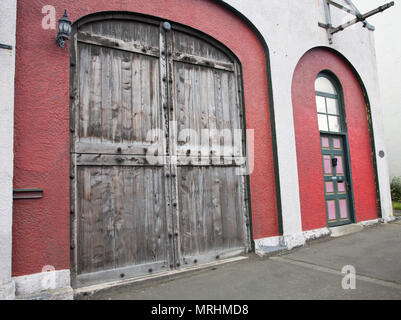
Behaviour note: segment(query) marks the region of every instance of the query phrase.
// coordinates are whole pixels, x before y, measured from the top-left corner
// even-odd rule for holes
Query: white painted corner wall
[[[16,20],[16,0],[1,0],[0,9],[0,43],[13,46],[12,50],[4,49],[0,49],[0,245],[0,299],[13,299],[15,290],[11,275],[12,234],[12,215],[13,193],[13,144],[14,110],[14,89],[15,67]]]
[[[329,47],[341,53],[352,64],[359,74],[366,88],[371,106],[374,136],[376,151],[378,176],[381,201],[382,217],[388,221],[392,215],[392,210],[387,157],[381,158],[377,155],[381,150],[387,154],[384,138],[382,112],[378,82],[378,74],[375,50],[374,33],[362,27],[361,22],[335,35],[333,45],[329,44],[326,30],[317,26],[319,22],[327,23],[322,0],[271,0],[267,1],[255,0],[226,0],[224,1],[245,16],[261,33],[269,47],[277,141],[280,187],[282,206],[283,232],[289,243],[294,242],[299,243],[303,237],[300,204],[297,161],[292,102],[291,97],[292,78],[297,64],[303,55],[312,48],[322,46]],[[339,25],[349,20],[351,16],[340,10],[332,9],[332,25]],[[340,3],[346,5],[345,0],[336,0]]]

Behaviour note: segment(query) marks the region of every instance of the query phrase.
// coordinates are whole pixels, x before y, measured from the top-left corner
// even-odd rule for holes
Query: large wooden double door
[[[205,36],[179,26],[143,18],[133,19],[123,15],[112,14],[81,22],[77,27],[72,38],[71,69],[71,191],[72,267],[73,283],[75,287],[159,272],[205,263],[247,251],[250,243],[247,196],[247,178],[241,174],[246,165],[244,122],[241,93],[241,75],[239,65],[226,49]]]

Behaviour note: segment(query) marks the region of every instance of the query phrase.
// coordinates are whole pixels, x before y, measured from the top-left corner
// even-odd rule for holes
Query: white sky
[[[400,92],[398,95],[399,99],[398,102],[401,102],[401,51],[401,0],[395,0],[395,6],[391,7],[391,8],[368,19],[368,21],[376,27],[375,34],[375,39],[376,49],[382,93],[382,98],[386,98],[387,95],[396,93],[387,91],[389,90]],[[390,0],[353,0],[353,3],[357,6],[361,13],[365,13],[383,4],[390,2]],[[397,75],[396,79],[393,75]]]
[[[384,129],[389,158],[390,172],[391,175],[401,175],[401,90],[401,0],[395,0],[395,6],[368,19],[368,21],[376,27],[375,34],[375,39],[381,95],[381,105],[383,112]],[[353,3],[357,6],[361,13],[365,13],[392,0],[353,0]]]

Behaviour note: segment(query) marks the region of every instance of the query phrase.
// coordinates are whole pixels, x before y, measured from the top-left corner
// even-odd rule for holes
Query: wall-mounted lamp
[[[67,14],[67,10],[65,10],[63,17],[59,20],[58,31],[58,33],[56,39],[57,42],[60,47],[63,48],[65,47],[65,42],[68,40],[71,33],[72,28],[71,27],[71,21],[68,19]]]

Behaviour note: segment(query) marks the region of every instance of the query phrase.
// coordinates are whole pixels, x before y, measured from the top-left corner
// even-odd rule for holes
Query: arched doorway
[[[303,55],[295,68],[292,85],[292,97],[297,154],[298,173],[303,231],[307,231],[349,223],[371,220],[379,218],[379,196],[376,191],[377,184],[374,145],[367,94],[355,70],[349,62],[340,54],[328,48],[318,47],[310,50]]]
[[[245,140],[240,64],[229,50],[212,39],[192,29],[155,19],[122,14],[95,15],[79,22],[72,39],[71,92],[76,97],[71,105],[71,209],[74,213],[72,224],[72,276],[75,287],[106,281],[138,276],[205,263],[247,251],[250,246],[248,206],[245,201],[247,190],[247,178],[237,173],[245,164],[246,151],[243,144]]]

